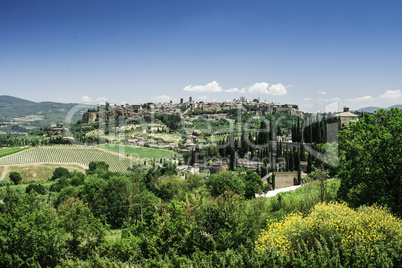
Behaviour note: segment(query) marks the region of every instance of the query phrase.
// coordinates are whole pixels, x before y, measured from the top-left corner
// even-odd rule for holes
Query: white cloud
[[[87,96],[83,96],[82,99],[84,103],[91,103],[92,101],[92,99],[91,98]]]
[[[344,101],[355,103],[363,103],[367,102],[367,103],[375,100],[376,98],[373,97],[369,95],[365,95],[367,96],[353,98],[347,99]]]
[[[275,84],[270,86],[269,91],[269,93],[267,94],[274,95],[285,95],[287,94],[287,90],[285,86],[283,84],[279,83],[280,84]]]
[[[317,91],[318,94],[323,95],[325,95],[328,94],[324,91]]]
[[[242,93],[240,94],[249,93],[259,94],[274,95],[287,95],[287,87],[280,83],[271,85],[265,82],[256,83],[248,87],[240,89],[236,87],[227,89],[223,89],[215,80],[205,85],[189,85],[184,88],[183,91],[198,92],[210,92],[217,93],[215,92],[238,93]]]
[[[242,94],[247,92],[247,89],[245,88],[240,89],[236,88],[232,88],[224,90],[224,92],[231,93],[242,93]]]
[[[386,90],[385,93],[384,93],[378,97],[385,99],[397,99],[402,97],[402,94],[400,90]]]
[[[269,89],[268,91],[269,84],[264,82],[260,82],[262,83],[255,83],[255,84],[248,87],[247,90],[250,93],[267,94],[269,94]]]
[[[282,84],[280,83],[269,86],[269,84],[265,82],[260,82],[262,83],[256,83],[253,85],[247,88],[247,92],[252,93],[260,94],[275,95],[286,95],[287,93],[286,87]]]
[[[304,98],[304,101],[310,101],[312,99],[310,98]]]
[[[98,103],[103,103],[107,102],[107,99],[105,97],[101,97],[96,100]]]
[[[170,100],[174,100],[169,96],[165,95],[161,95],[159,96],[155,96],[151,98],[153,101],[158,102],[164,103],[165,102],[170,102]]]
[[[210,97],[206,96],[201,96],[197,98],[200,100],[206,100]]]
[[[185,91],[198,92],[222,92],[222,87],[215,81],[213,81],[205,85],[196,85],[194,86],[190,85],[186,86],[183,90]]]
[[[231,93],[235,93],[239,91],[239,89],[237,88],[232,88],[228,89],[225,89],[224,92]]]
[[[365,107],[379,107],[386,108],[393,105],[402,103],[402,94],[401,90],[386,90],[384,93],[376,97],[368,95],[365,96],[346,99],[344,100],[343,105],[349,105],[351,110],[354,110]]]

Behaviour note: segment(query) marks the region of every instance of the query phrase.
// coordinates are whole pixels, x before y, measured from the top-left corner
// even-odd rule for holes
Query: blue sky
[[[174,101],[191,96],[196,100],[229,100],[243,96],[276,102],[298,104],[303,111],[313,112],[338,99],[340,106],[347,105],[354,109],[366,106],[387,106],[402,103],[402,1],[325,1],[296,0],[254,1],[189,1],[156,1],[48,0],[10,1],[0,0],[0,95],[11,95],[35,101],[88,102],[98,103],[107,100],[112,103],[137,103],[149,101]]]

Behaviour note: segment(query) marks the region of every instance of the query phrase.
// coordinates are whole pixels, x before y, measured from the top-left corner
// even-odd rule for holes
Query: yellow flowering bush
[[[349,208],[346,203],[320,203],[315,206],[310,213],[305,217],[299,213],[292,213],[288,215],[281,221],[273,220],[268,220],[268,228],[261,233],[256,243],[256,251],[262,251],[269,248],[278,250],[284,254],[290,253],[296,254],[302,243],[309,251],[317,249],[317,241],[324,241],[336,248],[341,247],[347,251],[352,251],[356,243],[366,251],[371,252],[378,245],[393,245],[400,244],[402,240],[402,221],[392,215],[383,208],[376,206],[369,207],[363,206],[356,210]]]

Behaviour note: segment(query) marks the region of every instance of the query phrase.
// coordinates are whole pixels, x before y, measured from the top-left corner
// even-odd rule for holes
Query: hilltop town
[[[112,118],[116,119],[119,117],[123,117],[128,119],[132,118],[133,119],[137,116],[142,116],[154,114],[169,114],[186,116],[185,115],[190,112],[194,112],[200,114],[222,114],[232,110],[241,108],[242,111],[253,112],[255,115],[260,116],[264,114],[277,114],[275,113],[287,114],[302,117],[303,113],[296,104],[283,104],[257,100],[248,101],[245,97],[241,97],[232,101],[216,102],[204,102],[202,101],[196,102],[190,96],[188,102],[181,98],[179,103],[173,103],[172,101],[165,103],[149,103],[129,105],[110,105],[107,101],[105,105],[101,105],[84,113],[82,117],[82,123],[89,124],[94,122],[98,119],[104,119],[108,120]]]

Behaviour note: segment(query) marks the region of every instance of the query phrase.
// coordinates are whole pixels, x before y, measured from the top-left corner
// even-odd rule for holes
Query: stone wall
[[[297,172],[279,172],[275,173],[275,189],[276,189],[297,185]],[[267,181],[263,179],[263,183],[267,183]],[[271,181],[271,178],[268,178],[269,181]]]

